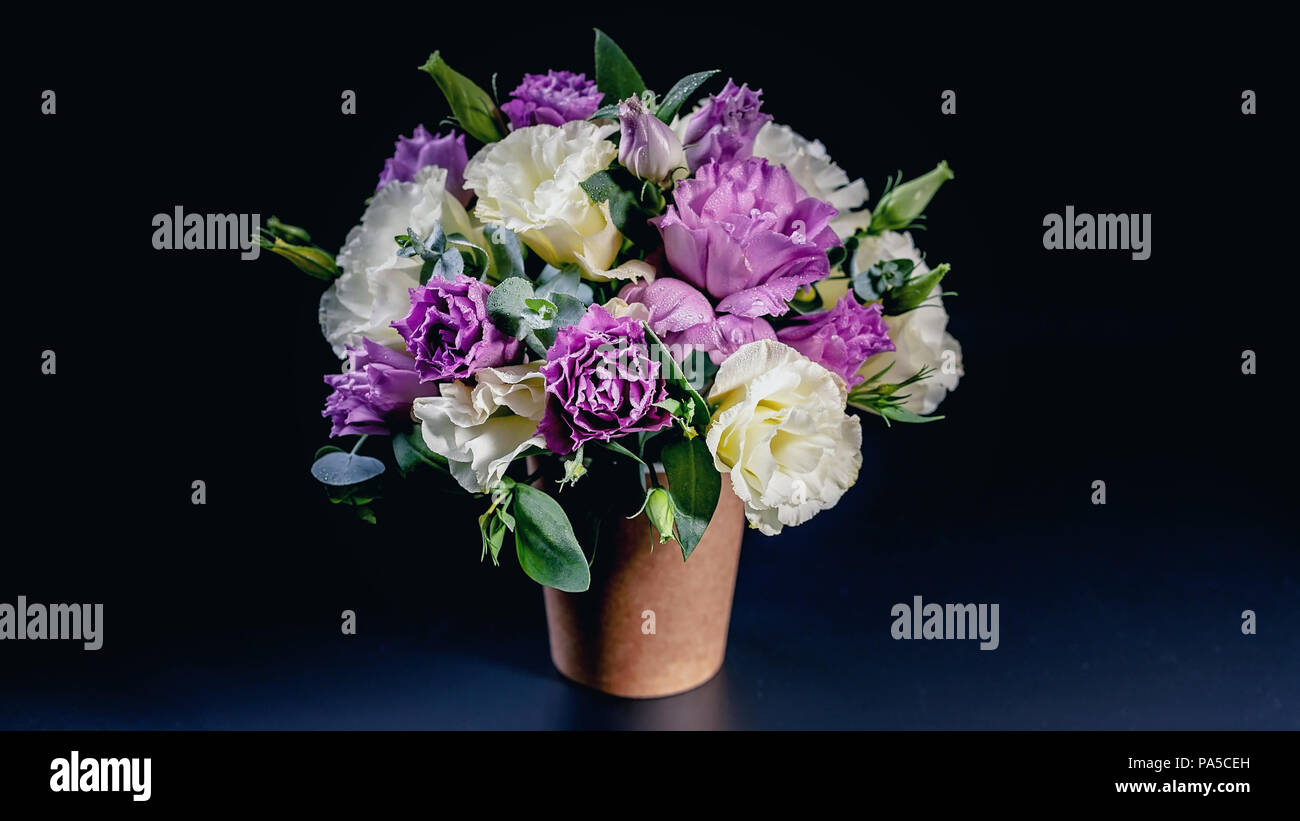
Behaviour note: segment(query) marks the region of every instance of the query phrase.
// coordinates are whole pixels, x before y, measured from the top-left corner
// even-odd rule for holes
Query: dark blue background
[[[661,27],[608,18],[539,25],[495,21],[308,19],[192,29],[183,37],[70,32],[16,74],[28,105],[12,155],[19,208],[6,294],[17,329],[11,398],[9,536],[0,569],[0,600],[104,602],[105,648],[92,654],[64,642],[0,643],[0,728],[614,728],[1300,729],[1300,654],[1294,497],[1292,196],[1281,75],[1266,48],[1213,60],[1213,31],[1151,40],[1145,34],[983,35],[918,14],[856,11],[835,29],[819,21],[684,22],[667,50]],[[509,91],[523,71],[590,70],[590,23],[607,28],[660,90],[686,72],[715,66],[766,91],[765,108],[803,134],[822,139],[838,162],[879,194],[887,174],[918,175],[946,158],[957,173],[929,209],[931,230],[916,237],[931,262],[951,261],[950,329],[963,344],[966,375],[934,425],[885,427],[865,419],[862,476],[837,507],[775,539],[746,535],[725,670],[699,691],[657,702],[621,702],[568,684],[550,667],[540,590],[511,562],[480,564],[475,502],[405,487],[380,504],[375,528],[328,504],[305,470],[325,436],[320,375],[337,367],[316,329],[318,285],[273,257],[242,263],[233,252],[153,252],[150,219],[157,212],[256,212],[307,226],[326,248],[340,245],[398,134],[447,114],[433,81],[414,69],[437,47],[461,72]],[[1083,212],[1153,212],[1153,257],[1043,251],[1042,216],[1071,204]],[[1002,645],[891,640],[889,608],[917,594],[932,602],[999,602]],[[58,90],[58,115],[37,114],[42,88]],[[958,116],[939,116],[939,93],[957,90]],[[1259,115],[1240,115],[1241,89],[1259,92]],[[339,634],[341,610],[358,611],[359,635]],[[338,114],[343,88],[358,91],[357,116]],[[43,349],[58,351],[58,375],[38,374]],[[208,505],[189,504],[192,480],[208,482]],[[1258,635],[1241,635],[1242,610],[1258,613]],[[1258,352],[1259,374],[1240,374],[1245,348]],[[1108,504],[1090,504],[1092,480],[1107,481]]]

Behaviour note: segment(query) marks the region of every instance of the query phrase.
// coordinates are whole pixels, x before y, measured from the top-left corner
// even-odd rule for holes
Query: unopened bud
[[[686,157],[681,140],[669,126],[648,110],[640,98],[633,96],[619,103],[619,118],[621,127],[619,162],[639,179],[647,180],[665,187],[672,184],[675,178],[688,174]]]

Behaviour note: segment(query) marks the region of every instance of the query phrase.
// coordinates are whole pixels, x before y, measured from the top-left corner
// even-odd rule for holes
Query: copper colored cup
[[[675,539],[659,545],[646,516],[607,522],[614,532],[609,540],[604,539],[592,565],[592,586],[583,593],[568,593],[544,587],[551,655],[556,668],[565,676],[581,684],[621,697],[654,698],[681,693],[702,685],[719,672],[723,662],[744,527],[743,505],[724,476],[717,508],[699,544],[686,562]]]

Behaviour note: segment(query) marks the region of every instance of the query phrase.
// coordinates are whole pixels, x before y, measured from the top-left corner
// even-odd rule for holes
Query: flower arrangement
[[[892,422],[926,423],[962,374],[960,346],[948,333],[941,286],[950,266],[928,266],[909,235],[935,192],[952,174],[945,163],[905,184],[895,178],[870,210],[867,187],[833,162],[822,144],[772,120],[759,90],[728,80],[716,94],[703,92],[717,70],[688,74],[661,97],[652,92],[614,40],[596,31],[594,80],[566,70],[526,75],[503,104],[434,54],[425,65],[450,104],[454,129],[439,135],[418,126],[383,164],[376,191],[336,256],[316,247],[305,230],[271,219],[258,241],[329,285],[319,302],[321,331],[344,367],[325,379],[330,437],[358,437],[353,448],[323,447],[311,468],[333,498],[373,522],[380,475],[393,465],[403,478],[429,471],[481,500],[482,551],[495,562],[510,537],[522,569],[539,583],[569,592],[590,584],[587,554],[557,494],[541,489],[537,465],[550,464],[559,490],[622,463],[639,469],[635,500],[664,541],[676,539],[685,558],[699,544],[725,486],[741,500],[750,526],[772,536],[835,505],[856,479],[862,463],[861,416]],[[379,457],[361,453],[368,437],[388,437]]]

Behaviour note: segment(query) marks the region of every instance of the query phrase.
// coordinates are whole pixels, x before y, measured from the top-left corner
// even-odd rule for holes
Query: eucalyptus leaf
[[[473,276],[479,279],[479,275],[491,268],[492,262],[490,254],[482,247],[472,242],[462,234],[457,233],[448,235],[447,240],[448,244],[452,245],[461,253],[462,257],[467,257],[465,267],[474,271]]]
[[[565,513],[558,502],[542,491],[525,484],[514,484],[514,506],[516,551],[521,567],[528,576],[540,584],[568,592],[582,592],[590,587],[590,571],[588,563]]]
[[[376,458],[338,451],[328,453],[316,460],[311,467],[312,476],[325,485],[337,487],[359,484],[382,474],[385,469],[383,462]]]
[[[455,281],[464,271],[464,261],[459,251],[454,248],[447,248],[431,266],[427,264],[423,267],[430,270],[429,276],[425,276],[422,269],[421,283],[426,284],[429,278],[436,276],[449,281]]]
[[[492,323],[502,332],[522,340],[538,327],[536,315],[527,305],[528,300],[535,299],[531,281],[521,277],[512,277],[504,280],[493,289],[486,299],[486,310]]]
[[[492,269],[498,281],[514,277],[526,277],[523,248],[516,234],[502,225],[487,229],[488,251],[492,259]]]
[[[490,143],[501,139],[504,134],[500,113],[494,101],[487,92],[467,78],[454,70],[442,59],[439,52],[435,51],[421,68],[432,76],[445,96],[455,117],[464,131],[484,143]]]
[[[702,436],[689,439],[680,439],[665,446],[661,455],[668,481],[668,492],[674,507],[678,539],[685,561],[690,556],[702,538],[717,506],[721,491],[721,477],[714,465],[713,459]]]
[[[638,96],[647,89],[639,73],[624,52],[613,39],[600,30],[596,28],[594,53],[595,59],[595,76],[597,88],[606,95],[604,99],[615,103],[633,96]]]
[[[593,302],[594,294],[591,285],[583,281],[578,270],[574,269],[562,269],[548,265],[543,268],[538,277],[535,291],[537,296],[549,298],[554,294],[561,293],[576,297],[585,304],[589,305]]]

